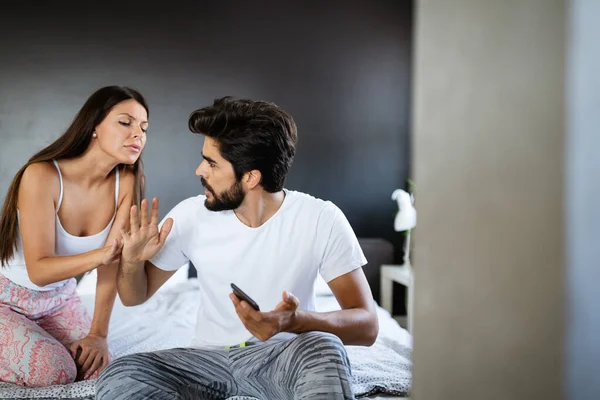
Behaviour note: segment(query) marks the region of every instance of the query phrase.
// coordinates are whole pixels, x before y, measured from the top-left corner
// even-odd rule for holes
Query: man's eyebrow
[[[203,154],[202,153],[202,157],[209,162],[216,164],[217,164],[217,162],[211,158]]]

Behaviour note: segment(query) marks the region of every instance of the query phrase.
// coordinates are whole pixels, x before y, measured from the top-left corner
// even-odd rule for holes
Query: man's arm
[[[300,333],[312,331],[319,331],[332,333],[339,337],[345,345],[358,345],[371,346],[375,341],[379,331],[377,312],[370,288],[362,269],[358,268],[333,280],[328,283],[343,310],[328,312],[318,312],[298,310],[299,302],[297,298],[287,293],[283,293],[283,301],[271,312],[261,312],[253,310],[245,301],[241,301],[233,294],[229,295],[238,315],[248,330],[259,340],[265,341],[279,332],[285,332]]]
[[[286,332],[301,333],[311,331],[320,331],[327,332],[337,335],[345,345],[358,345],[371,346],[376,340],[379,328],[376,308],[369,285],[361,267],[328,282],[330,287],[342,309],[330,312],[316,312],[297,310],[289,326],[284,328]]]
[[[143,303],[149,299],[176,271],[165,271],[155,266],[150,261],[146,261],[136,264],[120,263],[117,284],[118,292],[122,302],[126,306],[135,306]]]
[[[277,305],[273,311],[264,313],[253,310],[244,300],[240,302],[234,294],[229,295],[238,315],[248,330],[257,338],[263,341],[280,332],[301,333],[311,331],[321,331],[336,334],[346,345],[372,345],[376,340],[379,328],[376,308],[369,285],[361,268],[356,268],[329,281],[329,285],[343,310],[328,312],[317,312],[298,310],[299,300],[294,296],[287,293],[282,294],[283,301]],[[316,233],[325,245],[319,268],[325,275],[336,276],[336,271],[348,270],[353,266],[365,265],[366,261],[354,232],[341,210],[328,201],[319,216],[319,224]]]
[[[156,267],[148,261],[163,247],[173,225],[173,219],[167,217],[159,232],[158,223],[158,199],[154,198],[152,202],[152,209],[150,215],[150,221],[148,221],[148,202],[145,198],[141,203],[139,216],[135,205],[130,208],[130,232],[122,231],[123,241],[123,248],[117,276],[117,289],[122,302],[127,306],[135,306],[144,302],[176,271],[163,271]]]

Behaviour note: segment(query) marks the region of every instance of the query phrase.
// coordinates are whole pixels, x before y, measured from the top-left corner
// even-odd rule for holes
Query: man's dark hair
[[[272,102],[237,99],[227,96],[214,101],[213,105],[201,108],[192,112],[189,119],[189,129],[195,133],[203,134],[215,140],[218,144],[221,155],[232,165],[238,181],[242,178],[243,174],[255,169],[261,172],[262,178],[260,183],[264,190],[271,193],[279,192],[283,189],[286,176],[292,164],[295,153],[297,138],[297,128],[292,116]]]

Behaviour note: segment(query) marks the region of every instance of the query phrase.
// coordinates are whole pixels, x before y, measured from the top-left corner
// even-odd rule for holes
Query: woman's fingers
[[[97,352],[95,351],[90,351],[82,364],[80,373],[82,377],[86,375],[88,370],[93,363],[95,358],[96,358]],[[80,356],[80,360],[83,360],[82,356],[81,358]]]
[[[109,362],[110,355],[108,351],[109,350],[105,350],[102,359],[102,364],[99,369],[100,371],[100,372],[104,370],[105,369]]]
[[[118,240],[115,238],[113,241],[111,250],[113,255],[117,255],[119,252],[120,248]]]
[[[103,364],[103,357],[101,353],[97,353],[95,356],[91,365],[88,369],[84,371],[84,379],[88,379],[91,375],[95,373],[98,368]]]
[[[80,346],[78,341],[76,341],[71,344],[69,349],[71,354],[71,355],[76,362],[77,360],[77,353]]]

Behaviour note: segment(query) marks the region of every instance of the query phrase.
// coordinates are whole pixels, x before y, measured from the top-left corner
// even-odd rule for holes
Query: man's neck
[[[281,191],[274,193],[269,193],[261,190],[260,192],[249,192],[241,206],[234,210],[235,213],[239,220],[246,225],[252,228],[256,228],[262,225],[272,217],[279,209],[282,205],[285,198],[285,192]]]

